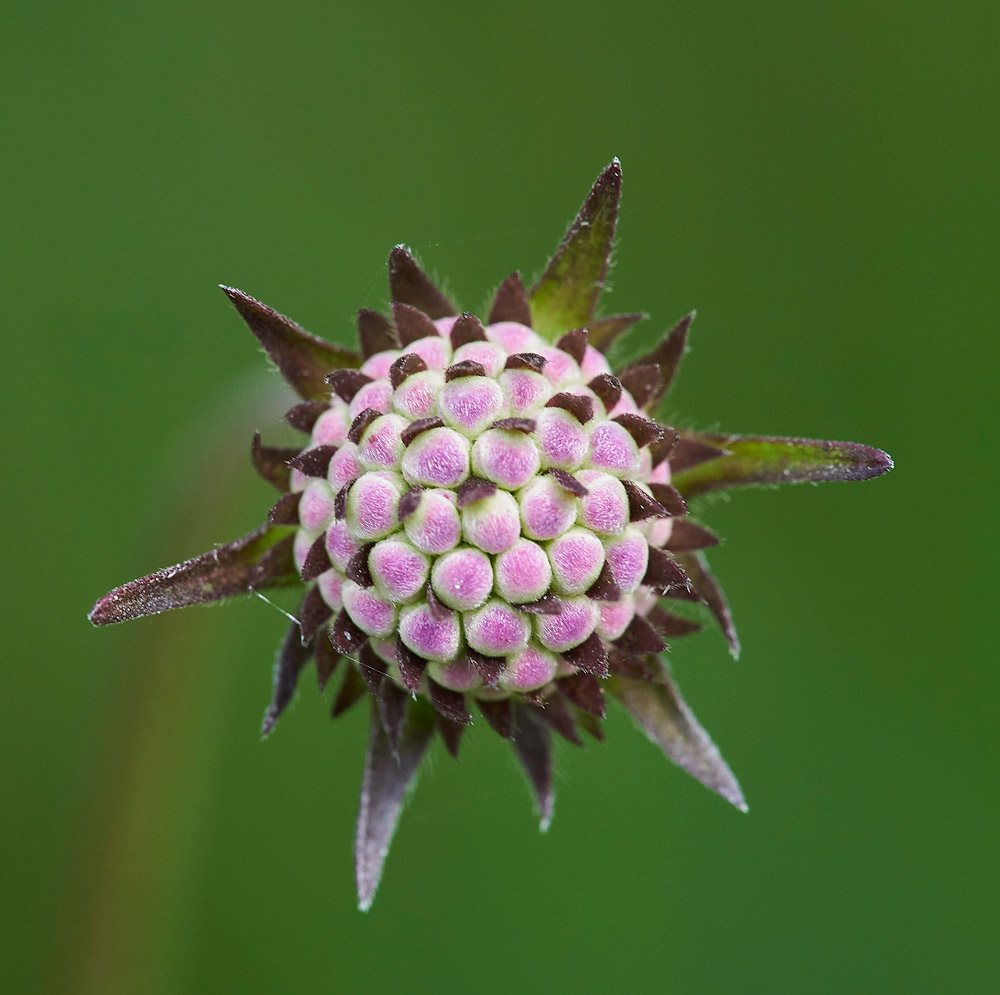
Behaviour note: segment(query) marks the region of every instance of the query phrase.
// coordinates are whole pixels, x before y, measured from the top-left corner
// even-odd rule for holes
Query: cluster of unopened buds
[[[684,353],[692,315],[685,317],[648,353],[613,372],[606,352],[642,315],[593,316],[612,248],[622,177],[616,160],[602,173],[544,273],[529,291],[516,272],[500,284],[485,320],[458,311],[401,245],[389,254],[390,317],[365,308],[358,313],[360,356],[316,338],[239,290],[223,288],[282,374],[303,399],[286,416],[310,441],[294,450],[266,447],[254,436],[253,463],[282,494],[261,529],[227,546],[116,589],[97,602],[90,619],[101,624],[293,582],[307,587],[280,652],[263,732],[268,733],[291,699],[304,664],[313,657],[321,690],[344,661],[332,708],[334,717],[368,695],[373,715],[356,844],[357,885],[362,908],[371,903],[404,796],[435,729],[454,756],[476,713],[513,745],[533,787],[544,828],[552,815],[551,732],[579,745],[579,729],[600,738],[607,690],[671,758],[738,807],[745,807],[738,783],[682,698],[660,656],[670,639],[699,628],[690,608],[701,602],[718,621],[734,655],[739,648],[729,609],[701,551],[719,540],[689,516],[688,500],[713,490],[749,484],[866,479],[891,468],[888,456],[865,445],[699,433],[662,424],[655,418]]]

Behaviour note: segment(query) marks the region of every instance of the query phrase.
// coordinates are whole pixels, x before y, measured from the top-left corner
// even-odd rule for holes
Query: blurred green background
[[[31,993],[458,992],[984,992],[997,990],[996,496],[997,291],[997,5],[866,3],[465,4],[29,3],[3,5],[0,266],[4,316],[5,587],[1,942],[6,990]],[[692,348],[671,401],[681,422],[699,427],[868,441],[893,453],[896,472],[869,484],[740,493],[703,510],[728,543],[713,555],[744,641],[738,664],[711,629],[676,645],[671,664],[688,698],[740,777],[752,810],[743,817],[668,763],[616,710],[604,745],[560,749],[556,822],[542,838],[511,752],[478,725],[456,765],[438,744],[399,832],[373,912],[356,912],[350,853],[367,718],[361,709],[334,725],[309,678],[271,741],[257,739],[283,619],[259,599],[92,631],[84,613],[108,587],[248,531],[272,498],[248,465],[252,430],[277,438],[285,395],[215,283],[234,283],[321,334],[347,342],[355,308],[385,304],[384,257],[403,240],[473,309],[510,270],[539,271],[593,179],[613,154],[622,157],[626,186],[609,310],[650,310],[649,337],[697,306]]]

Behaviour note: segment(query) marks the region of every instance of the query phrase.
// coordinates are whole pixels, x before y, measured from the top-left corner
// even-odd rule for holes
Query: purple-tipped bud
[[[531,369],[522,368],[504,369],[497,380],[507,399],[511,413],[516,416],[529,417],[539,411],[554,394],[554,390],[549,382],[542,374]]]
[[[577,478],[588,490],[587,495],[580,498],[579,524],[605,536],[613,536],[621,533],[629,523],[629,503],[626,489],[618,478],[608,473],[596,470],[584,470],[577,473]]]
[[[364,588],[349,580],[345,580],[342,586],[341,595],[344,607],[354,624],[363,632],[370,636],[387,637],[395,631],[397,623],[397,611],[396,607],[376,594],[373,589]]]
[[[576,527],[566,532],[548,544],[547,552],[553,571],[553,589],[557,594],[578,595],[585,593],[597,579],[604,564],[605,552],[602,542],[594,533],[586,529]]]
[[[471,438],[475,438],[498,419],[504,417],[508,410],[506,398],[500,386],[496,381],[483,376],[464,376],[446,382],[438,397],[438,415],[451,427]]]
[[[523,533],[527,538],[542,540],[553,539],[565,533],[575,522],[577,515],[577,499],[568,493],[552,476],[546,475],[536,479],[519,491],[517,496],[520,509]]]
[[[461,644],[461,627],[457,613],[436,614],[427,603],[403,607],[399,617],[399,635],[405,645],[414,653],[423,659],[441,662],[451,661],[457,654]]]
[[[534,690],[544,686],[556,676],[560,661],[555,655],[535,644],[530,644],[527,648],[509,660],[499,682],[500,687],[508,691],[523,692]]]
[[[317,533],[326,527],[332,521],[334,512],[334,494],[326,480],[312,479],[302,492],[299,502],[299,522],[302,527],[312,532]]]
[[[561,407],[543,407],[535,416],[537,427],[536,431],[542,467],[555,467],[570,471],[577,469],[583,464],[588,452],[590,441],[588,430],[573,414]]]
[[[488,340],[499,345],[510,354],[525,352],[537,352],[543,344],[543,340],[527,326],[516,322],[503,321],[486,326],[485,331]]]
[[[471,456],[473,474],[496,483],[499,487],[509,490],[517,490],[529,482],[539,471],[541,464],[538,448],[529,434],[497,428],[488,430],[479,436],[473,444]]]
[[[428,579],[430,568],[430,559],[408,542],[400,538],[391,537],[376,544],[368,555],[368,569],[378,594],[390,602],[405,603],[412,601],[421,593]]]
[[[537,601],[548,591],[552,578],[552,570],[548,557],[542,547],[528,539],[520,539],[509,549],[497,556],[494,566],[496,592],[501,598],[513,604],[522,604]]]
[[[297,571],[301,574],[304,565],[309,552],[318,537],[321,533],[313,532],[303,529],[299,529],[296,534],[293,543],[293,561]]]
[[[631,477],[637,474],[640,468],[639,448],[629,431],[622,425],[613,421],[602,421],[595,426],[591,434],[589,462],[591,467],[606,471],[620,477]]]
[[[400,435],[409,423],[402,416],[395,414],[386,414],[377,418],[365,429],[357,448],[357,460],[364,470],[397,470],[404,448]]]
[[[505,491],[498,491],[490,496],[470,502],[461,510],[462,532],[466,542],[490,554],[501,553],[513,546],[520,536],[521,527],[518,504],[512,495]]]
[[[480,608],[463,614],[463,624],[467,643],[473,650],[491,657],[508,656],[519,652],[527,647],[531,629],[530,622],[526,616],[515,608],[501,600],[492,599]]]
[[[496,379],[504,367],[508,354],[500,345],[486,341],[476,341],[465,344],[454,352],[452,363],[456,364],[464,362],[475,362],[484,368],[486,378]]]
[[[461,521],[454,492],[437,489],[426,489],[419,492],[419,500],[414,511],[405,518],[403,523],[406,536],[415,547],[425,553],[437,555],[451,550],[459,544],[461,537]]]
[[[483,605],[493,589],[493,568],[489,557],[477,548],[460,547],[442,555],[434,563],[431,575],[431,585],[436,596],[444,605],[459,611],[468,611]]]
[[[437,428],[420,434],[405,450],[401,463],[402,474],[410,484],[434,487],[454,488],[468,477],[470,462],[470,444],[466,438],[452,428]]]
[[[635,592],[647,571],[649,555],[649,548],[646,538],[641,529],[635,526],[629,526],[622,534],[607,543],[605,555],[615,582],[622,592],[629,594]]]
[[[360,542],[374,541],[389,535],[398,525],[398,506],[400,497],[407,488],[398,474],[385,471],[364,473],[353,485],[347,495],[346,520],[351,534]]]
[[[534,616],[536,638],[542,646],[556,653],[564,652],[580,645],[594,632],[600,618],[600,610],[597,603],[586,596],[562,598],[562,611],[555,615],[538,615]]]

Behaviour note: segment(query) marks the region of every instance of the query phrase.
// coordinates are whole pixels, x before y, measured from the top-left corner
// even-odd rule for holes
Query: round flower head
[[[651,351],[619,369],[608,363],[609,347],[643,316],[594,317],[612,246],[620,195],[621,169],[616,160],[601,174],[540,280],[528,290],[516,272],[500,284],[485,315],[460,312],[401,245],[389,253],[390,314],[358,311],[359,355],[319,339],[239,290],[222,288],[300,398],[286,418],[304,439],[296,449],[270,448],[253,439],[252,458],[258,472],[281,493],[262,528],[227,546],[114,590],[99,601],[90,616],[97,625],[273,586],[303,585],[301,604],[280,651],[263,731],[266,736],[291,700],[305,662],[313,658],[321,690],[341,671],[331,713],[337,717],[364,696],[372,700],[373,724],[357,834],[356,873],[361,907],[370,905],[407,787],[435,731],[456,756],[464,730],[479,717],[512,745],[529,778],[544,828],[553,814],[552,735],[580,745],[580,730],[600,738],[607,693],[617,699],[670,758],[739,808],[746,808],[738,783],[682,698],[660,657],[669,640],[699,628],[696,617],[715,616],[734,656],[740,650],[729,609],[703,555],[718,539],[689,516],[688,500],[713,490],[748,484],[864,479],[887,471],[892,462],[878,450],[847,443],[710,434],[679,429],[658,420],[661,403],[680,364],[693,314],[681,319]]]

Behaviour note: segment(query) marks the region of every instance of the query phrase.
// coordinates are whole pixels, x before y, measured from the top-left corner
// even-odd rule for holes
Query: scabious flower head
[[[533,788],[544,829],[553,811],[551,735],[581,744],[580,729],[600,739],[607,693],[618,699],[670,758],[740,809],[746,807],[737,781],[687,706],[661,657],[667,641],[699,628],[678,604],[702,603],[718,622],[735,657],[740,648],[729,610],[702,552],[719,540],[689,515],[687,500],[713,490],[752,484],[867,479],[893,465],[878,449],[847,443],[694,432],[657,421],[657,413],[681,361],[693,315],[684,316],[647,355],[616,370],[608,362],[609,347],[644,315],[594,316],[607,269],[620,200],[621,174],[617,159],[601,174],[540,279],[527,291],[517,272],[501,282],[485,317],[458,310],[401,245],[389,254],[390,315],[358,311],[359,355],[323,341],[237,289],[222,288],[301,400],[286,417],[309,441],[294,449],[272,449],[253,436],[253,465],[281,494],[261,528],[225,547],[122,586],[98,601],[89,618],[103,624],[288,583],[304,585],[301,605],[280,649],[263,731],[266,736],[290,701],[305,663],[314,658],[320,690],[343,673],[331,707],[335,718],[365,696],[371,700],[372,720],[356,840],[356,875],[361,908],[371,905],[406,790],[435,732],[456,757],[464,730],[479,716],[513,747]]]

